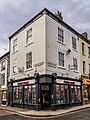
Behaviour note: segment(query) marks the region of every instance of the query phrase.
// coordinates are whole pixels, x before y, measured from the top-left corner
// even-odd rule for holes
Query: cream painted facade
[[[8,104],[6,103],[7,101],[7,85],[9,78],[9,69],[10,71],[9,67],[10,63],[9,65],[9,52],[7,52],[7,53],[0,57],[0,104]]]
[[[90,44],[87,42],[80,38],[80,54],[81,64],[80,62],[81,70],[81,75],[88,76],[89,76],[89,68],[90,60],[88,52],[88,47],[90,47]],[[83,73],[83,61],[85,61],[85,73]],[[82,43],[84,43],[84,56],[82,53]],[[88,40],[87,39],[87,41],[88,41]]]
[[[42,74],[48,74],[57,73],[57,75],[67,77],[78,79],[81,77],[81,68],[79,67],[80,65],[80,43],[77,35],[66,28],[52,18],[46,14],[43,14],[43,15],[27,25],[24,29],[18,32],[10,39],[10,79],[14,79],[14,80],[23,78],[33,76],[35,72],[37,72],[41,75]],[[28,70],[26,68],[26,54],[30,52],[32,52],[32,68]],[[58,52],[63,52],[65,57],[64,59],[65,63],[65,65],[64,67],[60,67],[58,63]],[[26,33],[29,28],[32,28],[32,40],[30,44],[26,45]],[[64,44],[61,44],[58,40],[58,27],[60,27],[64,32]],[[72,69],[69,68],[69,66],[72,67],[73,65],[73,58],[76,58],[77,60],[78,66],[78,70],[76,71]],[[16,59],[17,61],[17,73],[13,74],[13,72],[12,68],[14,63],[12,62]],[[13,42],[16,38],[17,40],[17,44],[18,48],[17,52],[13,53]],[[75,52],[72,47],[72,37],[76,38],[76,44],[77,48]],[[24,72],[20,73],[18,72],[18,68],[24,68]],[[71,50],[70,54],[67,55],[68,48],[69,49]]]

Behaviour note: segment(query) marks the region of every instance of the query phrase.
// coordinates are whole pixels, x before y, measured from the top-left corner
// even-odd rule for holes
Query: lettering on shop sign
[[[33,65],[35,66],[33,67],[38,67],[43,65],[44,63],[45,62],[41,62]]]
[[[47,65],[50,67],[56,68],[56,64],[49,62],[47,62]]]

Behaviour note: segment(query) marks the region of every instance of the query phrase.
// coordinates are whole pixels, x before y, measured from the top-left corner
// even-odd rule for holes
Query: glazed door
[[[42,109],[45,108],[43,109],[47,108],[46,109],[51,107],[51,86],[49,85],[41,85],[41,105]]]

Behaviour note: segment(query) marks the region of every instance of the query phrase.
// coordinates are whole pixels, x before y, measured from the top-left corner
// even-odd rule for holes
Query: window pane
[[[59,53],[59,66],[65,67],[64,66],[64,53],[59,52],[58,55]]]
[[[32,53],[31,52],[27,54],[26,55],[26,69],[32,68]]]

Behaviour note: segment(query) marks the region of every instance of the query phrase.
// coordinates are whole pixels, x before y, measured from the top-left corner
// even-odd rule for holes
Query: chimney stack
[[[87,39],[88,37],[88,36],[87,32],[85,32],[81,34],[83,37]]]
[[[63,20],[62,13],[59,11],[58,11],[54,14],[61,20]]]

